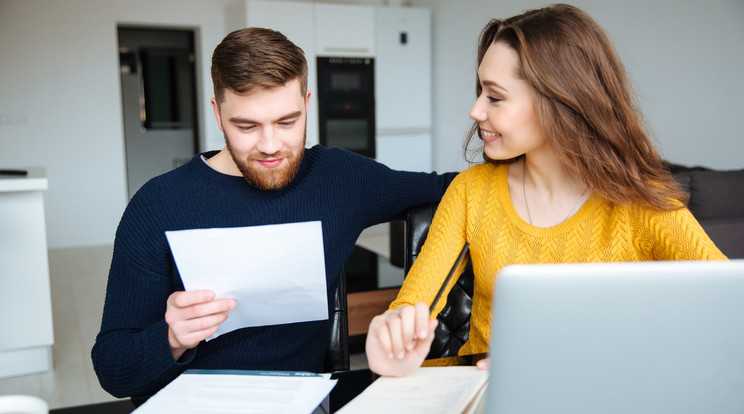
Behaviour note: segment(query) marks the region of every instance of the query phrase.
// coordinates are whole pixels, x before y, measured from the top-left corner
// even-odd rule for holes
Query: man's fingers
[[[229,315],[226,311],[221,313],[215,314],[199,318],[187,320],[175,325],[171,327],[176,340],[180,345],[190,348],[196,345],[216,332],[219,328],[220,324],[228,318]]]
[[[228,298],[193,304],[186,307],[168,306],[166,314],[166,321],[170,324],[182,320],[187,320],[230,311],[236,308],[236,303],[234,299]]]
[[[167,301],[169,305],[182,308],[202,303],[208,302],[213,300],[215,296],[214,292],[210,290],[198,290],[194,291],[177,291],[170,295]]]
[[[219,324],[202,330],[191,332],[187,334],[180,336],[176,335],[176,338],[182,347],[191,348],[195,347],[197,345],[202,341],[208,338],[212,335],[219,329]]]
[[[186,292],[174,292],[168,299],[165,320],[169,327],[169,341],[172,350],[193,348],[200,342],[213,334],[219,329],[219,325],[227,319],[231,310],[235,309],[236,305],[235,300],[230,298],[214,300],[214,292],[207,290]]]

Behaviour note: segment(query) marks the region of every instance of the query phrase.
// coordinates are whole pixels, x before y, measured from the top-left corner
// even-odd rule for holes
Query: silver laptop
[[[490,377],[485,399],[486,413],[675,413],[744,413],[744,259],[725,262],[663,262],[588,264],[517,265],[504,268],[497,278],[493,310]]]

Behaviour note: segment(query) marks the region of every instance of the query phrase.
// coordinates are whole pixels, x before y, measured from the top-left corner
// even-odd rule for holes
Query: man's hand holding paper
[[[328,319],[327,292],[321,222],[308,222],[232,228],[195,229],[165,232],[186,292],[175,292],[168,300],[167,320],[170,326],[169,339],[172,347],[183,347],[181,354],[204,339],[212,339],[222,334],[241,328]]]
[[[227,319],[231,310],[235,309],[236,305],[235,300],[231,298],[215,300],[215,292],[208,290],[199,290],[197,291],[181,291],[172,293],[168,298],[165,319],[169,326],[168,335],[169,343],[175,359],[178,360],[185,351],[196,346],[202,341],[212,336],[219,328],[220,324]]]

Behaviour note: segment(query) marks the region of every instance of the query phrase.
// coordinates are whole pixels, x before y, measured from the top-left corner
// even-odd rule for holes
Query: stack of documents
[[[172,413],[185,414],[208,413],[289,413],[305,414],[313,413],[324,401],[336,384],[336,380],[330,378],[330,374],[319,374],[304,372],[264,371],[212,370],[188,370],[174,380],[133,412],[137,414],[162,414]]]
[[[454,413],[473,413],[479,406],[479,399],[487,384],[488,372],[473,366],[448,366],[444,367],[421,367],[412,375],[404,377],[381,377],[374,382],[359,395],[339,410],[339,414],[375,414],[396,412],[407,413],[445,414]]]

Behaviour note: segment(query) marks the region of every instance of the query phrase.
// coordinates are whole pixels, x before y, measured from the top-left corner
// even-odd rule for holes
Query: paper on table
[[[488,372],[473,366],[448,366],[444,367],[423,367],[416,370],[414,374],[404,377],[381,377],[375,381],[360,394],[338,411],[339,414],[374,414],[396,412],[403,412],[407,413],[422,412],[438,414],[462,413],[467,411],[474,399],[487,382]]]
[[[326,279],[321,221],[296,223],[230,228],[193,229],[165,232],[186,291],[208,289],[214,291],[217,298],[236,298],[237,305],[210,340],[222,334],[241,328],[328,319]]]
[[[185,372],[152,397],[135,411],[136,414],[156,414],[173,413],[184,414],[207,413],[291,413],[305,414],[311,413],[320,405],[336,384],[336,379],[330,379],[330,374],[318,374],[299,372],[227,371],[204,371],[198,370]]]

